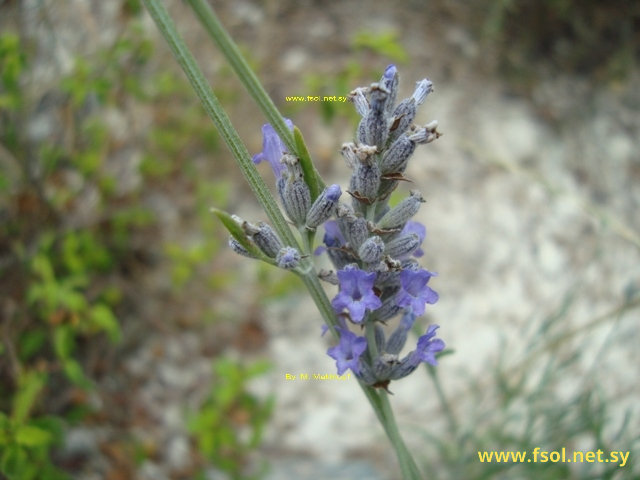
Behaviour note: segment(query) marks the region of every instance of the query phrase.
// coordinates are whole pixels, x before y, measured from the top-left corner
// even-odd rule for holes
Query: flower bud
[[[398,356],[392,354],[386,353],[382,353],[376,357],[373,363],[372,369],[378,381],[388,380],[390,376],[392,371],[396,366],[400,364]]]
[[[385,112],[388,116],[391,112],[395,103],[397,95],[399,82],[399,76],[396,68],[394,64],[390,64],[386,69],[380,83],[382,85],[387,89],[389,93],[386,101]]]
[[[348,167],[352,169],[358,164],[358,161],[356,153],[356,145],[352,142],[342,144],[340,152],[342,155]]]
[[[244,222],[242,227],[247,235],[251,236],[253,241],[260,250],[266,255],[271,258],[275,258],[283,247],[282,243],[276,234],[270,226],[263,222],[258,222],[257,226],[246,222]]]
[[[342,147],[341,152],[347,163],[350,167],[355,169],[350,179],[349,191],[356,200],[369,204],[373,203],[376,197],[380,182],[380,172],[375,155],[376,151],[376,147],[363,144],[344,143]],[[354,202],[354,209],[359,210],[361,206]]]
[[[386,106],[389,95],[389,91],[384,86],[377,84],[373,84],[371,88],[371,108],[364,120],[365,120],[365,144],[377,147],[378,151],[382,151],[385,146],[388,134],[388,124],[386,112]]]
[[[257,258],[246,250],[234,237],[230,236],[228,242],[229,247],[236,253],[242,256],[243,256],[250,258],[255,259]]]
[[[418,144],[425,144],[430,143],[435,140],[441,136],[441,134],[437,132],[438,122],[439,121],[435,120],[424,126],[414,126],[408,134],[408,138],[414,142]]]
[[[419,209],[421,203],[425,203],[420,192],[416,190],[412,190],[410,196],[401,202],[387,213],[383,217],[378,224],[379,227],[388,229],[395,228],[402,228],[406,222],[414,216]]]
[[[399,380],[405,377],[414,372],[417,368],[418,364],[411,362],[409,357],[406,357],[396,365],[393,366],[389,375],[389,380]]]
[[[375,285],[379,289],[383,289],[384,298],[394,294],[393,289],[398,289],[400,286],[399,276],[402,269],[401,261],[395,260],[388,256],[385,256],[380,264],[376,266],[376,271],[378,272]]]
[[[378,202],[376,209],[375,216],[376,221],[380,220],[390,209],[390,207],[388,203]],[[382,187],[382,183],[381,181],[381,185]]]
[[[413,98],[418,106],[422,104],[425,100],[428,94],[433,91],[433,83],[428,79],[424,79],[416,83],[416,88],[411,98]]]
[[[375,340],[377,348],[379,352],[384,352],[384,350],[386,342],[386,337],[383,329],[379,324],[375,324],[374,326]]]
[[[409,98],[402,101],[395,109],[391,116],[392,122],[390,129],[388,141],[390,143],[394,142],[398,138],[406,132],[413,122],[417,113],[417,108],[415,100],[413,98]]]
[[[279,267],[287,270],[291,270],[297,267],[300,261],[301,256],[298,250],[294,248],[286,246],[286,247],[281,248],[276,257],[276,261]]]
[[[390,296],[390,297],[383,301],[381,307],[376,310],[373,314],[376,320],[383,322],[388,320],[392,318],[398,314],[404,308],[397,305],[397,303],[395,299],[395,295]]]
[[[351,247],[354,251],[358,251],[360,247],[367,239],[369,235],[369,231],[367,227],[367,221],[362,217],[356,217],[354,214],[344,219],[345,236]]]
[[[368,112],[370,108],[369,103],[366,97],[366,93],[367,93],[369,89],[360,87],[352,91],[348,96],[348,100],[351,101],[354,105],[358,114],[362,117],[365,117]]]
[[[318,277],[319,279],[331,284],[335,286],[339,285],[339,280],[335,272],[334,271],[330,271],[323,269],[321,269],[318,273]]]
[[[385,245],[384,255],[385,254],[397,259],[409,256],[412,253],[420,246],[421,241],[418,235],[413,233],[393,239]]]
[[[376,199],[380,183],[380,170],[378,166],[374,161],[369,164],[359,163],[352,175],[352,180],[350,183],[350,187],[357,196],[366,199],[372,203]]]
[[[374,236],[367,239],[360,247],[358,251],[359,256],[362,261],[369,264],[378,262],[382,259],[385,248],[385,244],[379,236]]]
[[[326,188],[318,197],[309,210],[306,219],[306,225],[308,229],[314,229],[329,219],[335,210],[342,192],[338,185],[334,184]]]
[[[367,142],[367,131],[368,133],[367,126],[367,120],[369,113],[367,113],[367,116],[363,117],[360,121],[357,128],[356,134],[356,138],[359,143],[363,143],[366,144]]]
[[[410,311],[406,311],[403,316],[401,321],[397,328],[391,334],[386,344],[384,351],[393,354],[399,354],[406,342],[408,334],[415,321],[416,315]]]
[[[304,180],[304,176],[298,159],[291,155],[284,155],[281,160],[287,167],[287,171],[283,175],[283,181],[278,183],[278,189],[283,205],[284,209],[292,222],[297,226],[304,226],[311,204],[311,196],[310,191]]]
[[[332,247],[327,249],[327,253],[332,263],[337,270],[342,270],[346,266],[350,264],[355,260],[354,256],[349,253],[343,249],[336,247]]]
[[[411,139],[408,135],[402,135],[393,143],[383,156],[381,167],[381,174],[396,173],[403,173],[406,168],[410,156],[414,153],[416,146],[416,142]]]
[[[399,275],[401,271],[392,270],[388,270],[384,272],[378,273],[376,281],[376,287],[380,288],[390,286],[400,285]]]
[[[360,371],[358,376],[365,384],[372,385],[376,383],[377,379],[371,367],[367,363],[363,361],[360,365]]]

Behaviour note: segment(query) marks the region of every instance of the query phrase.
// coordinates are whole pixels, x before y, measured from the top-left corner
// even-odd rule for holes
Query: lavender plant
[[[268,162],[273,170],[281,203],[291,223],[297,227],[303,237],[313,234],[320,225],[324,225],[324,249],[338,272],[320,270],[318,277],[340,287],[331,304],[339,320],[339,344],[327,351],[335,359],[339,376],[349,369],[365,384],[386,389],[391,381],[407,377],[423,361],[436,366],[435,354],[445,348],[442,340],[435,338],[437,326],[429,327],[427,333],[419,339],[417,348],[400,360],[399,356],[416,317],[424,314],[426,304],[436,304],[439,295],[427,284],[435,274],[420,267],[414,257],[423,254],[419,249],[426,233],[425,226],[412,220],[424,199],[416,189],[393,209],[388,205],[390,195],[402,180],[409,160],[417,145],[428,143],[438,138],[436,121],[424,126],[412,125],[417,109],[432,90],[432,83],[426,79],[419,82],[413,95],[395,106],[399,82],[396,66],[389,65],[379,83],[355,90],[348,96],[362,117],[353,142],[343,144],[341,152],[348,166],[353,170],[349,182],[350,203],[340,203],[341,187],[335,184],[325,188],[311,204],[312,196],[299,160],[287,152],[287,148],[270,124],[263,126],[263,151],[253,157],[254,163]],[[257,258],[256,249],[279,267],[303,273],[300,261],[311,250],[301,251],[286,246],[266,224],[254,225],[236,218],[245,236],[231,236],[229,244],[236,253]],[[387,341],[381,325],[402,313],[402,320]],[[349,326],[366,333],[360,337],[349,330]],[[293,128],[291,121],[286,119],[287,126]]]
[[[230,232],[229,246],[234,252],[293,272],[302,279],[326,324],[338,343],[326,353],[335,360],[339,376],[349,368],[355,375],[394,447],[405,479],[418,479],[422,477],[397,428],[388,397],[389,382],[406,377],[423,362],[436,365],[436,354],[444,349],[444,341],[435,338],[437,325],[429,326],[413,351],[400,359],[400,354],[417,316],[424,315],[426,304],[436,304],[439,295],[427,284],[436,273],[423,269],[417,262],[426,231],[423,225],[411,220],[425,200],[417,189],[393,208],[388,204],[391,194],[405,177],[408,161],[418,145],[430,143],[439,137],[436,121],[423,126],[413,125],[417,109],[432,90],[432,83],[426,79],[419,82],[412,96],[396,105],[399,77],[395,65],[389,65],[378,83],[355,90],[348,96],[362,118],[352,142],[342,145],[341,154],[353,171],[346,190],[350,203],[339,185],[326,186],[312,163],[301,133],[290,121],[283,119],[209,6],[202,0],[187,0],[269,122],[263,128],[263,151],[251,158],[191,54],[184,44],[168,14],[158,0],[144,0],[148,9],[236,160],[270,221],[252,223],[219,210],[213,211]],[[273,170],[278,195],[287,221],[254,165],[267,161]],[[337,271],[315,270],[314,259],[321,251],[327,254]],[[381,325],[401,315],[401,320],[387,340]],[[339,287],[335,297],[330,302],[318,279]],[[324,230],[323,247],[313,251],[315,235],[321,226]],[[295,237],[289,225],[294,226],[300,236]]]

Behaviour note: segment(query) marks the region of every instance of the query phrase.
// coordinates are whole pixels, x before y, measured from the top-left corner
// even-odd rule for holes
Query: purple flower
[[[383,77],[384,79],[389,81],[393,79],[397,72],[395,65],[391,64],[390,63],[385,70]]]
[[[438,294],[427,285],[429,279],[438,274],[422,269],[416,271],[405,269],[400,274],[401,289],[396,296],[396,301],[399,306],[404,307],[411,307],[415,315],[419,316],[425,313],[425,303],[432,304],[436,303],[438,299]]]
[[[333,245],[329,246],[340,246],[345,245],[346,241],[342,233],[336,220],[331,220],[324,223],[325,233],[325,244],[327,239],[331,237]]]
[[[319,255],[323,253],[327,250],[327,247],[340,247],[346,243],[346,241],[342,233],[339,228],[337,220],[328,220],[323,225],[325,230],[325,234],[323,238],[324,246],[318,246],[314,252],[314,255]]]
[[[414,233],[419,236],[420,245],[423,242],[426,236],[426,227],[422,224],[416,221],[408,221],[399,236],[404,236],[409,234]],[[413,256],[417,258],[424,256],[424,252],[420,247],[413,252]]]
[[[269,123],[262,126],[263,140],[263,151],[253,156],[252,159],[256,165],[263,161],[268,161],[273,169],[276,179],[279,179],[285,168],[280,162],[282,155],[288,151],[286,146],[279,137],[273,127]],[[293,131],[293,124],[290,119],[285,119],[285,122],[289,128]]]
[[[438,364],[434,354],[442,351],[445,347],[444,342],[440,339],[434,338],[436,334],[436,330],[440,327],[437,325],[430,325],[425,335],[424,335],[419,338],[416,350],[410,354],[409,362],[414,365],[418,365],[421,362],[426,362],[434,366]]]
[[[366,309],[375,310],[383,304],[373,291],[373,286],[376,276],[375,272],[367,273],[352,265],[347,265],[344,269],[337,272],[337,275],[340,282],[340,291],[332,301],[333,308],[339,313],[345,308],[349,311],[352,320],[357,323],[362,322]]]
[[[367,349],[367,342],[365,337],[358,336],[348,330],[337,327],[336,328],[340,335],[340,343],[334,347],[328,349],[327,354],[331,357],[336,360],[336,364],[338,371],[338,375],[342,375],[349,368],[356,374],[360,374],[359,361],[359,357]]]

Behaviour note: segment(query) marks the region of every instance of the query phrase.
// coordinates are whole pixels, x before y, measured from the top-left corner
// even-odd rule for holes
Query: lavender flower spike
[[[336,360],[338,375],[342,375],[349,368],[356,374],[360,373],[359,357],[367,349],[367,342],[365,337],[358,336],[348,330],[336,326],[336,330],[340,335],[340,343],[336,346],[328,349],[327,354],[331,357]]]
[[[431,304],[435,304],[439,298],[438,294],[427,285],[430,278],[436,274],[423,269],[415,271],[406,269],[400,273],[400,278],[401,288],[396,297],[396,301],[399,306],[412,308],[415,315],[419,316],[425,313],[425,303]]]
[[[263,140],[263,151],[253,156],[252,159],[253,163],[257,165],[263,161],[269,162],[274,172],[276,180],[280,178],[285,168],[280,162],[282,155],[288,151],[286,146],[282,140],[279,137],[273,127],[269,123],[262,126]],[[289,128],[293,131],[293,124],[291,120],[285,118],[285,122]]]
[[[340,292],[332,301],[333,308],[339,313],[346,308],[349,312],[352,320],[357,323],[361,323],[365,315],[367,309],[372,310],[379,308],[382,304],[381,300],[373,293],[373,286],[376,276],[375,272],[369,273],[361,270],[353,265],[347,265],[344,269],[337,272],[340,283]]]

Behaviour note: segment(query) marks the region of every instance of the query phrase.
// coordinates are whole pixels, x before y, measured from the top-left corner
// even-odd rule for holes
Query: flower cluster
[[[386,388],[390,381],[402,378],[413,372],[422,361],[436,365],[435,354],[445,349],[442,340],[435,338],[437,326],[430,326],[426,334],[419,338],[417,348],[403,358],[399,357],[416,317],[424,314],[426,305],[437,303],[438,295],[428,284],[436,274],[420,267],[415,258],[423,255],[421,247],[426,235],[425,227],[412,219],[424,201],[421,192],[414,190],[394,207],[389,206],[389,198],[400,182],[408,180],[404,175],[410,158],[418,145],[430,143],[439,137],[435,121],[422,126],[413,124],[417,110],[432,90],[432,83],[427,79],[418,82],[414,94],[396,105],[399,79],[396,67],[390,64],[379,82],[350,92],[349,98],[361,116],[354,142],[342,144],[341,154],[352,171],[347,192],[351,202],[340,203],[342,192],[338,185],[327,186],[313,201],[300,160],[291,154],[270,125],[263,126],[263,151],[253,158],[255,164],[267,160],[275,173],[277,189],[284,211],[301,233],[314,232],[321,225],[325,226],[324,245],[315,252],[326,252],[337,272],[320,271],[320,278],[340,287],[331,303],[343,328],[336,329],[340,337],[339,344],[326,352],[335,360],[340,376],[349,368],[365,384]],[[296,270],[304,256],[294,248],[285,246],[269,226],[263,223],[254,225],[238,221],[250,244],[242,245],[232,237],[230,246],[239,254],[256,257],[250,250],[255,247],[259,253],[282,268]],[[401,314],[403,319],[387,340],[381,325]],[[348,329],[348,322],[367,330],[367,336],[359,336]],[[292,122],[286,124],[293,130]]]

